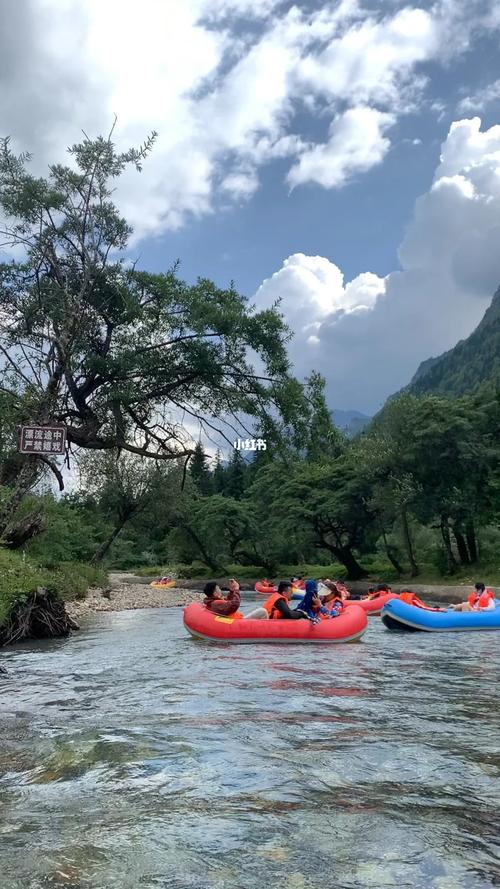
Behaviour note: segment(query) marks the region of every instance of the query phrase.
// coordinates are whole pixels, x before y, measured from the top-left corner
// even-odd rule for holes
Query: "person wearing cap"
[[[325,619],[335,617],[344,609],[344,603],[340,594],[336,589],[329,588],[327,593],[320,597],[321,606],[319,610],[319,615],[321,619]]]

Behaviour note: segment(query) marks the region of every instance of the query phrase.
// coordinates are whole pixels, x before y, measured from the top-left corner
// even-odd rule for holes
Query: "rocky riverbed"
[[[105,589],[91,589],[85,599],[66,601],[66,611],[75,622],[91,612],[112,611],[121,611],[148,608],[171,607],[181,607],[195,601],[201,601],[201,595],[199,591],[179,588],[161,589],[153,588],[139,579],[127,574],[111,574],[109,587]]]

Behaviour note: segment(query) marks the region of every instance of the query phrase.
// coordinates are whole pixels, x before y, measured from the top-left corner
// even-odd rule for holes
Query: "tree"
[[[266,468],[249,492],[250,496],[260,497],[266,512],[273,516],[274,523],[281,531],[302,539],[304,548],[312,547],[331,554],[346,568],[349,579],[355,580],[366,576],[366,572],[358,561],[356,553],[369,537],[372,518],[367,504],[370,487],[358,475],[353,461],[346,455],[336,460],[317,465],[298,460],[293,464],[285,461],[277,461]]]
[[[313,371],[306,381],[305,392],[307,404],[306,427],[303,444],[306,450],[306,457],[309,462],[322,462],[333,459],[339,456],[346,447],[346,439],[333,423],[330,410],[327,405],[325,395],[325,379],[318,373]]]
[[[453,401],[439,396],[427,396],[419,399],[409,447],[409,455],[414,462],[414,473],[420,484],[424,493],[416,505],[417,514],[426,522],[437,520],[449,574],[456,570],[457,560],[452,543],[454,539],[459,561],[464,565],[468,565],[476,554],[473,542],[475,520],[484,522],[487,515],[485,498],[488,473],[487,447],[476,427],[475,414],[470,412],[470,403],[468,399]],[[466,536],[467,532],[471,545],[471,553],[468,548]],[[481,518],[481,509],[485,514]]]
[[[399,525],[404,548],[410,568],[411,576],[418,576],[419,570],[411,526],[411,511],[421,494],[421,488],[415,475],[415,463],[411,451],[412,434],[415,424],[414,419],[419,400],[411,395],[404,393],[388,401],[380,415],[373,423],[368,432],[353,444],[359,471],[372,487],[371,506],[386,544],[386,552],[397,572],[401,574],[401,567],[394,552],[387,545],[387,531],[394,525]]]
[[[413,573],[417,573],[418,567],[410,532],[410,512],[423,523],[438,530],[448,573],[455,571],[459,562],[465,566],[477,560],[476,525],[486,524],[493,516],[490,479],[497,447],[494,443],[498,430],[498,408],[490,395],[486,396],[487,408],[483,417],[477,398],[450,399],[432,395],[417,397],[409,393],[403,393],[390,401],[358,446],[360,462],[372,479],[374,495],[387,511],[387,504],[392,501],[395,519],[399,515],[406,550]]]
[[[196,488],[202,496],[209,496],[213,490],[212,476],[210,471],[202,444],[198,442],[194,449],[193,455],[189,463],[189,474]]]
[[[247,465],[240,452],[235,449],[232,453],[229,463],[225,471],[225,491],[227,495],[237,500],[241,499],[245,490],[246,476],[248,469]]]
[[[173,465],[169,471],[162,464],[124,452],[106,452],[98,454],[88,453],[80,462],[80,473],[82,490],[97,501],[101,511],[113,525],[92,556],[92,562],[96,564],[101,563],[107,555],[112,545],[127,523],[147,507],[151,496],[158,496],[159,491],[164,500],[167,496],[167,491],[175,486],[180,487],[179,474]]]
[[[115,181],[130,164],[139,169],[154,143],[154,133],[140,149],[118,153],[110,138],[85,139],[70,148],[71,166],[53,164],[46,179],[28,173],[29,156],[15,157],[6,138],[0,144],[0,206],[7,220],[0,228],[4,248],[22,247],[24,258],[0,265],[0,350],[3,356],[0,390],[24,404],[23,420],[40,423],[55,421],[67,425],[68,447],[104,451],[120,450],[158,461],[168,461],[190,456],[193,450],[181,423],[183,417],[194,418],[207,430],[217,429],[229,442],[241,425],[241,416],[261,418],[270,410],[292,415],[297,384],[289,378],[285,342],[289,333],[275,309],[257,312],[231,287],[221,290],[205,278],[190,287],[178,278],[175,269],[165,274],[150,274],[126,263],[124,252],[132,230],[111,200]],[[43,466],[57,472],[52,462],[31,457],[24,460],[11,501],[12,512]],[[246,356],[247,348],[257,354],[262,370],[257,373]]]
[[[212,476],[213,482],[213,488],[214,494],[223,494],[225,490],[225,471],[222,463],[220,450],[217,450],[215,457],[215,464]]]

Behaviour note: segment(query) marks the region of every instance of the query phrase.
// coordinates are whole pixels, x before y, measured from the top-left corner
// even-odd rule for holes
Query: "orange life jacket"
[[[271,619],[278,619],[282,617],[281,613],[275,608],[277,601],[282,600],[287,601],[286,597],[281,593],[275,593],[277,592],[271,594],[268,598],[263,604],[263,606],[267,611]]]
[[[494,592],[490,589],[486,589],[480,594],[475,590],[470,594],[467,601],[472,608],[479,609],[487,607],[491,599],[494,599]]]

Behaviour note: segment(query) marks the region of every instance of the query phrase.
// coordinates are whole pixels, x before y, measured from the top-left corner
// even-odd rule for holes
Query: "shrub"
[[[17,553],[0,548],[0,626],[6,621],[13,606],[18,602],[26,601],[29,595],[46,584],[46,574],[34,564]]]
[[[43,587],[63,600],[84,597],[90,587],[106,585],[106,573],[88,564],[77,562],[61,562],[54,571],[39,566],[32,560],[19,553],[0,548],[0,626],[7,620],[12,609],[17,604],[23,604],[38,587]]]

